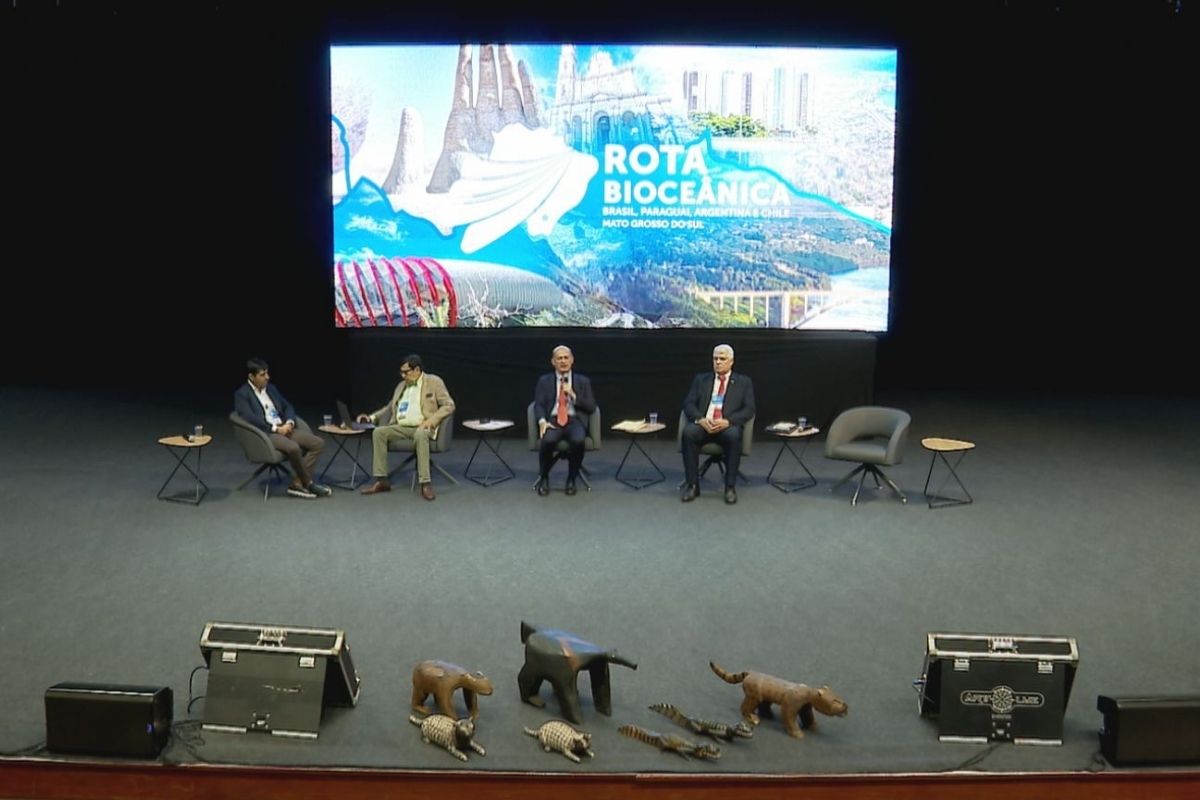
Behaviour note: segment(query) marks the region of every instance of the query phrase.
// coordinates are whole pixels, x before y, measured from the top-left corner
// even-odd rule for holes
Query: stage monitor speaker
[[[928,633],[923,673],[913,684],[918,689],[920,715],[938,718],[940,741],[986,742],[993,740],[1025,744],[1061,744],[1064,715],[1078,663],[1078,651],[1075,639],[1066,637]]]
[[[356,706],[362,681],[353,665],[345,634],[342,630],[271,625],[211,622],[206,625],[199,644],[209,671],[202,728],[209,730],[236,732],[264,732],[279,736],[317,738],[324,705]]]
[[[53,753],[113,756],[136,758],[156,758],[168,740],[173,716],[173,694],[171,688],[83,683],[58,683],[45,692],[46,748]]]
[[[1099,733],[1102,753],[1109,762],[1117,766],[1138,765],[1200,763],[1200,696],[1112,697],[1099,694],[1096,707],[1103,713],[1103,725]]]

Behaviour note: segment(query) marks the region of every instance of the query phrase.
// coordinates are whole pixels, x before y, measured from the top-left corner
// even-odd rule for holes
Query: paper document
[[[471,421],[470,427],[476,430],[489,431],[503,429],[513,425],[512,420],[502,420],[491,419],[487,420],[479,420]]]

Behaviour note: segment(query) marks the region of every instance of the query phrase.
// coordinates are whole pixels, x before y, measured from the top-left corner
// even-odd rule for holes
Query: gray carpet
[[[878,398],[911,410],[914,421],[904,463],[889,473],[910,496],[907,506],[873,490],[852,509],[848,490],[828,491],[848,465],[823,459],[818,439],[805,456],[822,485],[786,496],[764,482],[779,445],[759,440],[744,467],[751,480],[732,509],[722,503],[714,474],[697,502],[683,506],[674,489],[682,474],[670,432],[647,445],[669,480],[638,493],[612,480],[626,443],[614,434],[589,459],[596,489],[573,497],[531,493],[537,458],[516,438],[501,446],[519,477],[489,489],[435,479],[439,499],[429,504],[405,489],[372,498],[342,491],[314,502],[232,489],[250,473],[219,407],[199,416],[182,407],[42,390],[4,389],[0,395],[0,542],[0,640],[8,644],[0,673],[0,753],[33,749],[44,737],[43,692],[60,680],[172,686],[177,732],[163,757],[168,761],[457,770],[461,763],[422,741],[407,720],[411,668],[421,659],[440,658],[486,672],[497,689],[482,700],[478,739],[489,751],[469,764],[480,770],[711,771],[779,773],[937,772],[962,766],[999,771],[1097,770],[1097,693],[1197,693],[1200,596],[1195,590],[1200,503],[1192,485],[1200,430],[1193,398],[996,395],[909,395]],[[364,682],[358,708],[327,710],[317,742],[200,731],[203,699],[186,712],[189,672],[201,662],[198,641],[205,622],[217,620],[344,628]],[[1065,635],[1077,637],[1082,657],[1059,748],[939,744],[934,723],[918,716],[911,682],[920,671],[928,631]],[[614,716],[596,715],[585,678],[579,684],[597,758],[580,766],[541,751],[522,731],[554,716],[519,702],[520,620],[574,630],[639,662],[639,670],[612,668]],[[765,720],[752,741],[728,745],[719,763],[689,762],[617,735],[621,723],[683,733],[645,706],[668,701],[699,717],[734,722],[742,692],[709,672],[710,658],[731,670],[758,670],[799,681],[832,684],[851,705],[847,718],[825,720],[802,742],[788,738],[777,720]],[[204,454],[202,476],[214,490],[198,508],[159,501],[154,494],[174,464],[156,437],[188,430],[198,420],[217,438]],[[974,505],[930,511],[920,493],[930,461],[919,440],[932,434],[976,441],[959,472],[977,499]],[[464,430],[442,463],[460,476],[474,441]],[[312,421],[322,410],[300,408]]]

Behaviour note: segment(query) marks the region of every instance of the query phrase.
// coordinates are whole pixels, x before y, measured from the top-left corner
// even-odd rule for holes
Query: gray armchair
[[[699,475],[701,479],[715,463],[723,475],[724,469],[724,452],[720,445],[711,442],[701,445],[699,453],[707,457],[700,467]],[[754,428],[756,417],[752,417],[743,427],[742,431],[741,452],[742,458],[751,455]],[[689,421],[681,409],[677,428],[676,447],[678,452],[682,452],[682,431]],[[738,476],[744,483],[749,483],[748,479],[739,467]],[[678,484],[681,488],[684,482]]]
[[[852,499],[852,506],[856,504],[866,476],[870,473],[879,489],[885,482],[902,502],[908,500],[897,486],[879,467],[900,464],[911,418],[907,412],[889,407],[866,406],[848,409],[837,416],[828,431],[825,446],[825,456],[830,459],[857,462],[859,465],[839,481],[830,491],[836,490],[856,475],[861,475]]]
[[[599,405],[588,417],[588,426],[584,444],[584,452],[595,451],[601,449],[602,437],[602,420]],[[534,452],[539,450],[538,422],[535,416],[535,404],[531,402],[527,408],[527,437],[529,449]],[[556,445],[555,462],[566,457],[569,447],[566,441],[561,441]],[[580,478],[590,492],[591,489],[590,473],[585,465],[581,465]]]
[[[255,426],[234,411],[229,413],[229,419],[232,425],[235,441],[241,446],[248,461],[259,465],[255,472],[236,488],[240,491],[266,471],[270,472],[264,486],[264,501],[268,498],[272,482],[277,479],[283,481],[292,474],[286,463],[287,457],[273,445],[268,434]],[[309,426],[302,418],[296,417],[296,428],[307,433],[312,433]]]
[[[434,455],[448,452],[453,442],[454,414],[450,413],[434,430],[430,442],[430,465],[456,486],[459,482],[435,460]],[[388,447],[389,452],[403,452],[408,454],[404,461],[388,474],[389,479],[410,465],[414,466],[412,484],[416,487],[415,452],[415,444],[413,440],[395,439],[389,442]],[[390,424],[395,409],[389,406],[376,420],[378,427]]]

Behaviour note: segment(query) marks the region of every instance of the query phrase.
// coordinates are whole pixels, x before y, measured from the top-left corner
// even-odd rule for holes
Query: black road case
[[[1078,650],[1074,637],[928,633],[923,673],[917,682],[920,715],[938,718],[940,741],[986,742],[990,740],[1009,741],[1019,744],[1061,744],[1064,715],[1078,663]]]
[[[356,706],[361,680],[352,663],[350,649],[342,630],[253,624],[212,622],[206,625],[199,645],[210,670],[204,708],[203,729],[235,732],[261,731],[281,736],[316,738],[324,705]]]

